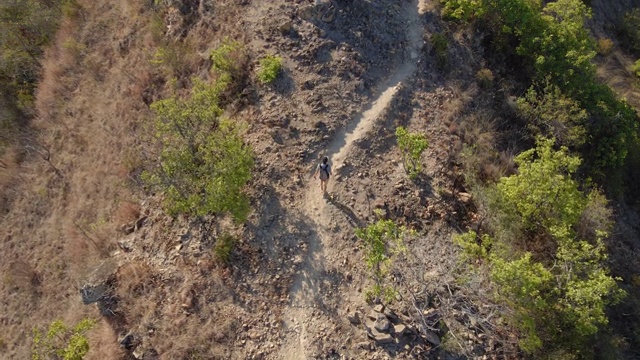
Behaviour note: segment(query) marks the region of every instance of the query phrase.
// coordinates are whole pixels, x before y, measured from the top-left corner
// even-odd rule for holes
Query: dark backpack
[[[329,175],[330,176],[329,172],[329,168],[328,164],[326,164],[322,163],[321,165],[320,163],[320,169],[326,173],[328,179]]]

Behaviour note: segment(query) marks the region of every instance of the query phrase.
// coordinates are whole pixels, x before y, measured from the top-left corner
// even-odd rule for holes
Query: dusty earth
[[[470,126],[459,120],[478,108],[501,108],[504,99],[480,89],[473,76],[484,64],[481,40],[465,32],[453,32],[442,22],[432,1],[277,1],[185,1],[159,16],[159,28],[146,4],[82,2],[83,16],[61,31],[58,47],[52,49],[39,94],[41,141],[53,147],[52,163],[34,161],[24,164],[0,231],[2,253],[17,260],[2,268],[13,280],[3,282],[1,324],[10,330],[0,346],[6,359],[29,358],[30,333],[18,319],[30,326],[44,326],[57,317],[69,322],[87,316],[101,319],[91,336],[91,359],[339,359],[518,358],[517,340],[501,319],[504,309],[490,301],[491,286],[459,260],[451,236],[479,218],[463,182],[458,156],[464,144],[494,137],[497,129]],[[149,34],[160,29],[161,36],[192,40],[195,57],[184,60],[193,68],[180,76],[200,75],[206,78],[211,64],[206,54],[230,34],[242,39],[253,59],[250,71],[265,53],[283,56],[285,68],[273,85],[249,84],[227,114],[248,125],[246,137],[256,153],[255,177],[248,188],[254,210],[246,224],[235,229],[226,218],[170,218],[161,211],[161,194],[153,194],[138,178],[149,158],[144,133],[151,114],[147,104],[164,96],[169,74],[150,64],[158,40]],[[374,209],[417,232],[390,270],[390,280],[398,292],[394,302],[366,303],[364,293],[372,283],[363,259],[363,246],[353,231],[376,220]],[[423,157],[424,173],[412,182],[404,172],[393,133],[398,124],[426,134],[430,144]],[[334,174],[325,197],[312,174],[321,156],[329,156]],[[227,231],[238,241],[227,266],[214,259],[213,248]],[[448,62],[443,68],[430,42],[432,33],[445,33],[449,39]],[[100,52],[98,57],[79,53],[69,60],[69,38]],[[375,324],[386,325],[384,331],[374,331]]]

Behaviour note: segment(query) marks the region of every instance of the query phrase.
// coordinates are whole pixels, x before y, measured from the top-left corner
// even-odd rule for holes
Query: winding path
[[[297,360],[310,358],[307,352],[313,335],[309,330],[310,324],[316,328],[320,325],[315,323],[314,312],[320,289],[324,274],[324,260],[331,249],[327,243],[331,235],[329,229],[331,223],[323,196],[316,181],[310,181],[305,194],[305,204],[312,204],[303,210],[307,216],[315,221],[315,232],[307,240],[309,244],[308,254],[292,287],[290,295],[291,302],[284,311],[285,329],[290,333],[279,352],[278,359]],[[406,81],[415,73],[423,41],[422,36],[423,29],[420,18],[420,10],[426,0],[415,0],[405,3],[404,16],[407,20],[407,32],[409,60],[396,68],[387,81],[380,86],[383,90],[364,112],[353,120],[346,128],[336,134],[334,139],[327,148],[327,155],[331,160],[332,168],[337,169],[341,167],[355,142],[364,137],[371,131],[378,117],[387,108],[402,85]],[[333,187],[330,181],[329,190]]]

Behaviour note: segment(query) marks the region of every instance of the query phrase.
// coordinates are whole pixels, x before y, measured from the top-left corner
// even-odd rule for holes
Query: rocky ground
[[[338,2],[250,4],[244,25],[254,54],[274,53],[285,58],[285,72],[272,86],[255,87],[248,104],[235,115],[250,122],[248,136],[258,156],[253,195],[254,214],[240,235],[241,241],[230,267],[218,268],[219,284],[212,284],[205,274],[215,268],[206,252],[218,234],[209,235],[205,224],[183,224],[181,228],[160,234],[161,229],[176,229],[162,213],[153,210],[141,222],[142,227],[121,240],[120,262],[143,262],[163,271],[160,280],[166,296],[188,293],[171,310],[206,319],[205,304],[214,301],[224,304],[223,316],[230,322],[224,329],[224,357],[265,359],[340,358],[362,359],[451,357],[448,352],[490,358],[501,353],[492,338],[491,343],[478,313],[453,282],[458,263],[451,236],[474,211],[469,196],[462,187],[452,162],[460,148],[453,145],[458,138],[448,129],[452,114],[448,103],[459,95],[454,92],[473,85],[459,82],[467,75],[462,67],[448,75],[436,68],[435,56],[429,44],[430,33],[441,27],[430,4],[406,1],[399,3],[353,1],[349,3]],[[417,230],[417,236],[407,244],[408,251],[392,268],[398,294],[395,301],[385,304],[366,303],[364,292],[371,284],[364,262],[362,245],[353,230],[375,220],[374,209],[382,209],[389,218]],[[394,130],[399,124],[426,133],[431,144],[425,156],[425,174],[415,181],[408,180],[395,145]],[[134,356],[147,358],[147,354],[162,353],[150,329],[125,321],[136,342],[131,348]],[[330,196],[323,197],[316,181],[310,176],[320,156],[330,156],[335,175],[330,186]]]
[[[133,159],[117,184],[127,191],[90,191],[80,179],[67,185],[71,194],[96,194],[89,204],[115,207],[114,198],[128,198],[131,204],[124,216],[104,215],[104,226],[110,228],[109,242],[58,298],[60,305],[86,303],[83,313],[99,317],[119,349],[107,352],[105,344],[94,347],[89,358],[168,359],[435,359],[464,358],[497,359],[518,357],[516,340],[500,319],[503,310],[489,299],[492,288],[460,261],[451,237],[479,219],[473,200],[465,188],[459,162],[463,144],[479,140],[494,129],[474,133],[460,119],[478,107],[501,108],[504,100],[480,88],[473,77],[484,64],[481,40],[464,31],[454,32],[439,20],[437,4],[427,0],[278,1],[184,1],[159,19],[163,37],[198,36],[197,51],[205,54],[230,33],[246,42],[254,71],[258,58],[268,53],[283,57],[285,67],[273,85],[250,83],[228,109],[228,116],[248,124],[246,138],[256,152],[255,176],[249,188],[254,213],[241,229],[230,226],[228,219],[211,217],[198,220],[168,217],[161,210],[161,197],[144,191],[139,180],[138,158]],[[139,19],[128,33],[123,23],[150,16],[145,6],[122,5],[120,22],[102,19],[100,30],[114,35],[104,53],[119,51],[120,59],[103,65],[126,78],[113,84],[108,76],[90,75],[97,84],[95,97],[115,93],[113,127],[123,126],[123,133],[104,131],[105,143],[81,142],[87,161],[74,160],[67,167],[89,168],[101,159],[101,148],[129,146],[144,154],[144,143],[136,138],[149,114],[147,104],[163,96],[164,75],[150,67],[145,55],[133,60],[132,48],[145,48],[154,41],[144,34],[145,22]],[[363,258],[363,245],[353,231],[376,220],[375,209],[400,224],[416,230],[416,236],[406,242],[407,251],[390,268],[391,280],[398,293],[393,301],[365,301],[365,291],[372,283]],[[423,157],[423,174],[411,181],[404,171],[393,131],[400,125],[425,134],[430,144]],[[321,156],[330,156],[334,174],[325,197],[311,174]],[[214,246],[229,233],[237,242],[228,265],[215,260]],[[71,85],[60,115],[52,114],[51,124],[63,119],[75,125],[72,107],[80,93]],[[429,41],[434,33],[445,34],[449,43],[445,65]],[[91,210],[91,206],[73,207],[76,196],[59,196],[68,217]],[[193,61],[195,74],[206,73],[211,65],[206,55]],[[107,14],[113,4],[99,2],[94,13]],[[86,94],[91,87],[84,78],[73,83]],[[128,106],[138,109],[135,121],[126,116]],[[52,316],[51,310],[32,313],[45,320]],[[10,247],[22,250],[23,243],[9,239]],[[20,358],[21,351],[13,349],[10,358]],[[109,127],[108,115],[97,122]],[[136,105],[119,102],[121,95]],[[92,36],[92,44],[106,40]],[[61,220],[48,220],[58,228]],[[89,35],[102,32],[82,30]]]

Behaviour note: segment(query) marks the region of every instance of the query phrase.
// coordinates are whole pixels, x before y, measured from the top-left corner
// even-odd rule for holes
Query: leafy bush
[[[586,133],[585,126],[588,116],[587,112],[575,101],[563,94],[559,88],[548,82],[543,86],[532,86],[523,97],[519,98],[517,102],[518,109],[527,121],[528,126],[534,135],[554,138],[559,145],[570,146],[576,148],[584,144],[586,140]],[[536,87],[541,89],[536,91]]]
[[[640,8],[634,8],[626,13],[622,18],[617,28],[621,40],[624,46],[636,56],[640,56]]]
[[[259,64],[260,68],[257,74],[258,80],[263,83],[267,84],[273,82],[277,77],[282,68],[282,58],[277,56],[269,55],[260,60]]]
[[[166,211],[170,214],[186,213],[199,216],[211,213],[231,213],[237,221],[243,222],[249,210],[248,200],[243,191],[245,184],[250,180],[253,163],[252,149],[245,145],[240,135],[242,127],[228,119],[221,118],[222,109],[218,106],[220,93],[225,90],[225,84],[207,85],[196,79],[191,94],[186,100],[173,97],[155,102],[151,106],[155,113],[155,137],[161,148],[159,156],[159,166],[142,176],[151,185],[156,186],[164,191]]]
[[[591,61],[595,55],[595,45],[585,27],[585,21],[592,15],[589,9],[581,0],[561,0],[545,3],[535,0],[444,0],[444,8],[449,17],[461,20],[481,19],[484,26],[497,38],[507,38],[500,44],[512,47],[525,63],[531,78],[540,82],[548,81],[559,88],[561,92],[578,103],[587,112],[589,119],[585,123],[586,136],[590,141],[581,149],[591,174],[597,180],[607,184],[612,192],[620,191],[622,170],[628,151],[638,146],[637,118],[634,110],[624,102],[618,100],[613,92],[606,86],[598,83],[595,76],[595,68]],[[640,17],[640,12],[631,11],[625,18],[625,24],[634,24]],[[628,33],[632,33],[640,27],[629,26]]]
[[[248,75],[247,67],[249,58],[245,49],[239,42],[231,40],[227,38],[223,41],[221,45],[211,52],[212,68],[212,72],[218,77],[217,82],[228,84],[227,92],[236,93],[243,87]]]
[[[637,77],[640,77],[640,59],[638,59],[634,64],[632,70]]]
[[[230,261],[232,252],[235,246],[236,242],[235,238],[229,234],[224,234],[218,238],[214,247],[214,253],[216,259],[224,264],[226,264]]]
[[[422,168],[421,159],[421,155],[428,146],[428,142],[423,134],[409,132],[403,127],[401,126],[396,128],[396,137],[402,156],[404,169],[411,178],[414,178],[418,175]]]
[[[32,360],[46,360],[50,359],[73,360],[82,360],[89,350],[89,343],[85,335],[87,331],[94,327],[96,323],[93,319],[84,319],[74,326],[70,328],[61,321],[57,320],[51,323],[45,333],[36,328],[33,331],[33,337]]]
[[[466,254],[488,259],[493,280],[498,285],[499,297],[513,309],[512,325],[520,330],[521,347],[524,351],[542,357],[562,353],[584,356],[589,350],[586,346],[602,325],[607,324],[606,306],[618,302],[624,294],[606,268],[607,257],[603,240],[607,237],[611,222],[603,196],[594,191],[588,194],[581,192],[576,181],[571,178],[580,164],[580,158],[569,155],[566,148],[553,151],[553,140],[540,139],[536,148],[524,152],[517,156],[518,174],[503,178],[492,191],[488,212],[495,215],[491,221],[492,236],[485,234],[479,237],[473,231],[455,239],[465,250]]]
[[[447,38],[444,34],[438,33],[434,33],[431,37],[431,42],[437,58],[437,64],[439,68],[445,68],[448,62],[448,48],[449,46]]]
[[[391,266],[395,256],[405,251],[403,238],[410,233],[403,227],[399,227],[391,220],[382,220],[382,219],[364,228],[356,229],[356,236],[364,241],[365,251],[364,259],[367,266],[371,271],[374,282],[374,286],[367,293],[368,300],[382,296],[388,301],[392,300],[395,291],[392,287],[385,284],[385,279]]]

